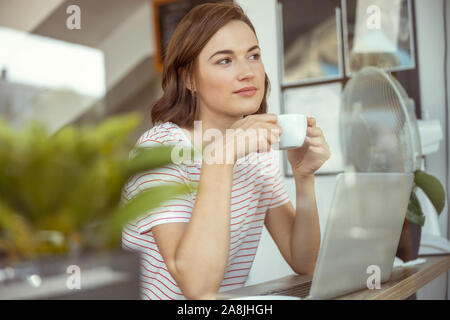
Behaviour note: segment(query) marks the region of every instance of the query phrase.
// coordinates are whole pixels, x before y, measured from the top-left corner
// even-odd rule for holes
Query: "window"
[[[414,7],[414,0],[331,0],[325,1],[303,0],[278,0],[279,39],[283,39],[279,45],[281,78],[281,113],[302,113],[316,118],[318,126],[321,127],[332,151],[332,157],[315,173],[319,175],[336,174],[343,171],[343,161],[340,149],[338,121],[340,105],[340,96],[347,82],[356,71],[367,65],[376,66],[391,72],[415,102],[416,117],[421,119],[418,70],[415,59],[417,55],[416,48]],[[286,176],[292,176],[291,168],[285,158]]]

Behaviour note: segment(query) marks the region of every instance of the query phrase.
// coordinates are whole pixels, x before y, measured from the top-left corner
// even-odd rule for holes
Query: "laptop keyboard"
[[[313,281],[309,281],[296,286],[295,286],[291,288],[275,290],[270,291],[263,294],[264,295],[278,295],[293,296],[303,298],[307,297],[309,294],[312,282]]]

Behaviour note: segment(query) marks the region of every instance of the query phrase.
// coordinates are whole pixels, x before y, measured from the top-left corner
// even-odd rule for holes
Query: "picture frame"
[[[279,67],[282,86],[292,86],[334,80],[342,79],[344,75],[344,69],[342,53],[341,20],[341,8],[334,6],[331,1],[328,5],[329,12],[323,16],[316,18],[319,20],[314,22],[310,20],[304,24],[299,24],[298,15],[294,18],[291,11],[302,9],[303,14],[305,10],[310,10],[312,15],[317,15],[317,11],[314,6],[320,6],[320,12],[324,11],[323,4],[313,0],[298,1],[292,0],[280,0],[277,4],[277,20],[279,21],[278,32],[279,37],[278,48],[280,59],[280,63]],[[289,8],[283,8],[283,2],[285,6],[289,5]]]

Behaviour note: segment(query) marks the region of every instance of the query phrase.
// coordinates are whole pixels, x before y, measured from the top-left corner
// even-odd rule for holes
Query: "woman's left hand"
[[[318,127],[316,127],[316,120],[312,117],[307,117],[308,128],[307,129],[307,133],[304,144],[299,148],[286,150],[288,159],[291,165],[294,176],[306,176],[313,175],[323,164],[323,163],[329,159],[331,155],[328,144],[325,140],[322,130]]]

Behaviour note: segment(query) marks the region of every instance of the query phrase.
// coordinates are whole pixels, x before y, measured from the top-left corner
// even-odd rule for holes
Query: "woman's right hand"
[[[276,114],[253,114],[245,117],[235,122],[226,132],[223,143],[224,149],[225,164],[234,164],[239,158],[244,157],[250,153],[255,152],[268,152],[273,144],[277,143],[282,132],[281,127],[277,124],[278,118]]]

